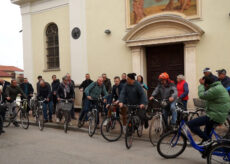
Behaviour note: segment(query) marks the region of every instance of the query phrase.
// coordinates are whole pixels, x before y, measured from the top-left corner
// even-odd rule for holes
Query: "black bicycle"
[[[7,102],[6,104],[7,108],[4,121],[3,123],[3,127],[7,127],[10,126],[11,123],[17,122],[17,117],[19,114],[19,117],[21,125],[24,129],[28,129],[29,127],[29,119],[27,111],[28,105],[28,100],[26,99],[24,99],[20,101],[20,105],[18,106],[16,103],[16,101],[9,103],[11,102]]]
[[[91,104],[89,108],[89,111],[84,113],[82,120],[78,122],[78,127],[81,128],[84,124],[84,123],[88,121],[89,122],[88,129],[88,133],[91,138],[94,135],[97,128],[97,126],[99,122],[99,117],[98,104],[100,100],[98,99],[94,100],[88,100],[91,101]],[[83,109],[82,112],[84,112]]]
[[[119,140],[121,138],[122,134],[123,131],[122,126],[120,119],[121,118],[118,118],[116,114],[117,106],[117,105],[110,104],[111,107],[108,112],[109,113],[111,113],[111,116],[109,116],[109,114],[107,116],[103,121],[101,125],[101,133],[104,139],[105,139],[110,142],[113,142]]]
[[[142,110],[139,107],[139,105],[127,105],[128,109],[128,118],[126,128],[125,140],[126,148],[129,149],[132,147],[133,138],[133,134],[134,134],[136,130],[137,132],[138,137],[140,137],[142,136],[143,128],[143,124],[139,116],[138,115],[138,110]]]
[[[67,133],[69,124],[71,120],[71,113],[70,115],[72,108],[72,104],[73,100],[71,99],[60,99],[59,105],[60,107],[60,112],[63,117],[64,115],[64,132]]]
[[[34,114],[36,121],[36,123],[41,131],[44,129],[44,118],[43,107],[43,103],[47,100],[37,100],[36,105],[34,110]]]

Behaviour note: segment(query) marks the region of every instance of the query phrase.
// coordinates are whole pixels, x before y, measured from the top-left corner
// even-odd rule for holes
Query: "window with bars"
[[[46,33],[47,54],[47,68],[50,69],[55,69],[59,68],[59,49],[58,32],[58,28],[56,24],[54,23],[50,23],[47,28]]]

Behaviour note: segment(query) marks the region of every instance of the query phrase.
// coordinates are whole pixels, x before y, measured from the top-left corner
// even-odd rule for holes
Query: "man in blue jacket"
[[[230,78],[225,74],[227,73],[225,69],[220,69],[222,70],[217,70],[219,80],[220,80],[223,86],[227,89],[229,94],[230,94]]]

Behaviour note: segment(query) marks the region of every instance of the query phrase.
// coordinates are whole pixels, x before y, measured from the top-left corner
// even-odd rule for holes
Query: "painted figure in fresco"
[[[184,10],[185,10],[189,9],[189,8],[191,4],[191,0],[178,0],[178,1],[180,4],[179,8],[180,12],[182,12],[183,14]],[[163,10],[174,10],[174,0],[169,0],[168,4],[166,6]],[[156,2],[160,2],[162,0],[156,0]]]
[[[145,14],[144,13],[144,0],[133,0],[133,6],[134,18],[134,22],[135,24],[139,22],[143,17],[144,19]]]

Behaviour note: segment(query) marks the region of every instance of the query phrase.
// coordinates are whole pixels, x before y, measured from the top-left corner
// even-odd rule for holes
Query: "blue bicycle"
[[[163,157],[168,159],[171,158],[175,158],[179,156],[179,155],[183,153],[187,145],[187,140],[188,140],[193,148],[197,150],[201,153],[203,158],[207,158],[207,162],[208,164],[221,163],[225,163],[230,164],[230,140],[224,139],[217,134],[214,129],[214,127],[210,135],[210,138],[216,138],[206,145],[200,145],[196,144],[188,127],[185,122],[185,118],[189,115],[195,113],[193,112],[184,111],[180,109],[178,110],[177,110],[181,117],[182,122],[181,120],[178,130],[172,131],[169,132],[162,136],[158,142],[157,146],[157,150],[159,154]]]

